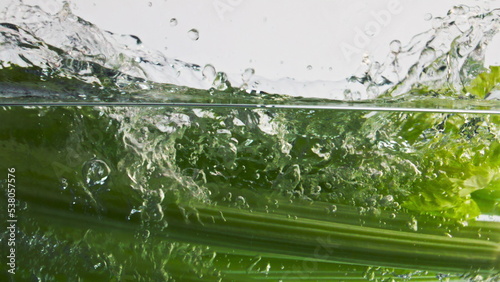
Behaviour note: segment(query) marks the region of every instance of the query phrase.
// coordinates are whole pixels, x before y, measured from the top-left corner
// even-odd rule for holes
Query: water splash
[[[3,41],[7,43],[0,46],[0,66],[4,68],[15,65],[25,68],[36,67],[42,69],[43,74],[64,77],[73,78],[103,87],[117,86],[122,88],[140,81],[147,81],[181,85],[198,88],[209,88],[208,84],[203,82],[201,74],[194,65],[171,59],[166,58],[159,52],[145,49],[139,37],[132,35],[120,35],[105,31],[77,16],[72,13],[69,4],[66,3],[58,13],[54,14],[47,13],[38,6],[29,6],[20,1],[9,6],[4,13],[0,36]]]
[[[0,48],[0,68],[15,66],[26,68],[36,67],[41,69],[41,76],[54,76],[74,79],[103,88],[116,87],[123,92],[129,87],[149,90],[154,87],[152,83],[172,84],[201,89],[215,88],[223,91],[235,86],[251,91],[340,100],[363,100],[381,97],[396,97],[412,92],[414,88],[437,89],[447,89],[460,95],[468,82],[484,70],[484,59],[488,44],[499,31],[500,10],[491,10],[461,5],[452,7],[445,17],[433,15],[425,17],[433,21],[433,28],[416,36],[409,42],[391,41],[389,54],[381,60],[366,54],[357,71],[350,77],[341,81],[297,81],[287,78],[274,81],[245,72],[236,76],[220,72],[213,77],[212,70],[202,69],[197,65],[167,58],[162,53],[146,49],[139,37],[132,35],[121,35],[102,30],[93,24],[73,14],[67,2],[58,12],[47,12],[47,7],[32,6],[19,1],[14,1],[3,13],[0,37],[4,43]],[[188,37],[195,41],[199,39],[199,32],[194,28],[188,32]],[[177,26],[177,19],[171,18],[170,26]]]
[[[200,35],[199,36],[199,31],[196,29],[192,29],[188,31],[188,35],[191,40],[196,41],[199,39]]]

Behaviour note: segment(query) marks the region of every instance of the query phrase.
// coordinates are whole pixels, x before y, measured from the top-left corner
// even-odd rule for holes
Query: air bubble
[[[384,197],[381,200],[381,204],[385,205],[389,205],[390,204],[394,201],[394,197],[392,195],[388,195]]]
[[[330,205],[330,212],[334,213],[337,212],[338,209],[336,205],[332,205],[331,207]]]
[[[197,29],[192,29],[188,31],[188,35],[191,40],[196,41],[199,39],[199,33]]]
[[[90,187],[97,185],[103,185],[108,178],[110,173],[110,169],[108,165],[103,161],[98,159],[94,159],[87,162],[83,165],[82,173],[86,184]]]
[[[433,15],[430,13],[428,13],[424,15],[424,19],[425,21],[429,21],[433,19]]]
[[[172,18],[171,20],[170,18],[170,25],[173,26],[177,26],[178,22],[176,18]]]
[[[313,69],[312,65],[308,65],[307,68],[307,70],[312,70]]]
[[[418,221],[414,218],[412,218],[408,223],[408,227],[413,231],[417,232],[418,230]]]
[[[216,71],[215,67],[209,64],[207,64],[204,68],[202,72],[203,78],[209,81],[213,81],[216,75]]]
[[[241,208],[243,208],[247,206],[246,199],[242,196],[238,196],[236,199],[236,205]]]
[[[66,178],[62,178],[61,181],[61,188],[62,190],[66,190],[68,187],[69,186],[68,181]]]

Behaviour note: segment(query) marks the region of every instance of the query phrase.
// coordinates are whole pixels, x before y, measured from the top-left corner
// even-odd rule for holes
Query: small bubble
[[[152,5],[152,2],[149,2],[148,5],[150,7],[152,7],[153,3]]]
[[[427,21],[428,21],[432,20],[433,16],[431,13],[426,13],[424,16],[424,20]]]
[[[146,229],[141,230],[137,231],[136,235],[134,236],[138,239],[143,240],[147,240],[150,236],[150,231]]]
[[[246,200],[243,196],[239,196],[236,198],[236,202],[237,206],[242,207],[246,206],[247,205]]]
[[[177,26],[178,22],[176,18],[172,18],[171,20],[170,18],[170,25],[173,26]]]
[[[199,33],[197,29],[192,29],[188,31],[188,35],[191,40],[196,41],[199,39]]]
[[[307,68],[308,70],[312,70],[313,69],[312,65],[308,65]]]
[[[398,40],[393,40],[390,44],[391,53],[392,52],[396,54],[401,52],[401,42]]]
[[[62,178],[61,181],[61,188],[62,190],[66,190],[67,189],[69,185],[68,184],[68,180],[66,178]]]
[[[332,205],[331,207],[330,205],[330,211],[333,213],[337,212],[337,208],[338,209],[336,205]]]
[[[391,204],[394,200],[394,197],[392,195],[388,195],[386,196],[381,199],[381,203],[385,205]]]

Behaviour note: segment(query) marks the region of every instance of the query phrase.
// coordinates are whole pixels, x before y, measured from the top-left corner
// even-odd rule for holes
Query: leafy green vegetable
[[[490,94],[492,90],[496,90],[500,89],[500,66],[490,66],[489,70],[480,74],[471,82],[469,86],[465,87],[466,91],[479,98],[486,98]]]
[[[341,111],[294,109],[131,107],[5,107],[0,110],[0,157],[5,164],[16,167],[18,182],[18,200],[26,205],[19,213],[24,218],[19,239],[20,278],[35,276],[41,279],[75,279],[160,280],[228,279],[341,280],[345,273],[353,280],[412,274],[412,269],[434,271],[433,275],[422,274],[423,279],[431,280],[439,274],[494,276],[498,270],[498,223],[473,222],[473,217],[481,211],[496,214],[498,183],[498,132],[499,116],[487,115]],[[26,255],[35,250],[45,250],[37,257]],[[381,273],[365,266],[382,267]]]

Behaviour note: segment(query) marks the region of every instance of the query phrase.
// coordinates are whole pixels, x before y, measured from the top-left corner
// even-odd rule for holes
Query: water
[[[91,23],[73,15],[68,5],[53,14],[38,7],[20,4],[8,6],[0,30],[0,105],[0,157],[4,176],[0,176],[0,185],[5,192],[0,208],[8,211],[9,185],[13,176],[16,184],[15,275],[8,274],[4,257],[1,271],[8,279],[71,280],[216,280],[267,279],[275,281],[306,280],[396,281],[401,280],[497,281],[499,268],[499,191],[500,114],[497,69],[483,66],[485,48],[498,29],[498,11],[456,6],[443,18],[431,15],[435,28],[414,37],[411,43],[393,41],[385,63],[378,63],[367,56],[359,72],[342,82],[300,83],[305,97],[294,97],[294,81],[269,81],[258,76],[259,70],[247,68],[239,76],[240,83],[215,66],[181,62],[144,48],[139,37],[102,31]],[[3,229],[0,239],[2,253],[13,253],[8,248],[12,231]],[[194,44],[206,38],[194,28],[185,34]],[[171,19],[169,28],[180,28],[175,17]],[[10,212],[0,212],[3,223]]]
[[[235,107],[121,107],[13,106],[1,108],[0,153],[4,166],[16,168],[17,186],[16,199],[27,206],[17,212],[20,223],[17,241],[18,277],[36,276],[42,279],[53,279],[56,272],[62,277],[142,279],[153,277],[180,280],[195,277],[231,279],[235,277],[301,277],[314,280],[319,275],[338,277],[332,267],[355,277],[368,265],[384,267],[374,276],[395,278],[395,267],[430,271],[423,274],[408,270],[403,274],[430,278],[443,272],[457,279],[463,275],[494,276],[497,270],[498,251],[494,246],[499,241],[498,222],[474,222],[474,217],[483,214],[498,215],[498,201],[490,198],[497,193],[498,151],[498,115],[295,109],[275,109]],[[277,244],[283,233],[266,233],[266,224],[271,220],[286,230],[289,223],[309,220],[311,224],[330,224],[331,232],[324,235],[310,226],[308,233],[286,231],[289,244]],[[362,246],[356,239],[346,239],[339,230],[348,234],[376,234],[386,243]],[[434,254],[419,240],[429,235],[428,242],[439,242],[436,248],[449,246],[445,253]],[[408,244],[395,249],[389,244],[394,236],[407,236]],[[359,254],[369,252],[374,248],[382,248],[370,258]],[[43,250],[37,258],[27,254],[34,249]],[[262,255],[261,261],[251,261],[255,255]],[[240,266],[238,258],[249,261]],[[81,255],[65,256],[68,251]],[[300,258],[313,259],[307,263]],[[242,221],[248,215],[250,221]]]

